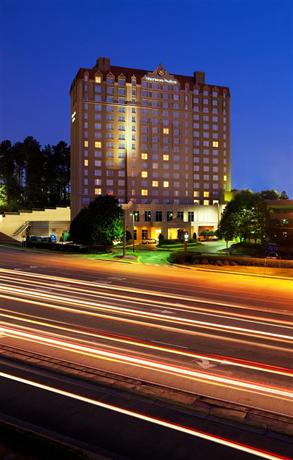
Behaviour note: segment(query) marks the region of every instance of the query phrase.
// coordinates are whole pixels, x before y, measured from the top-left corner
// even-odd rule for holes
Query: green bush
[[[158,243],[160,247],[165,241],[165,238],[163,234],[161,233],[160,232],[159,236],[158,240],[159,238],[159,243]]]

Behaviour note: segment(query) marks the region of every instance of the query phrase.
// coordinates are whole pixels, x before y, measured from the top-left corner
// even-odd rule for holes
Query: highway
[[[74,363],[188,392],[292,417],[293,413],[292,357],[293,351],[293,284],[291,280],[240,275],[184,268],[148,266],[119,262],[104,262],[75,256],[33,253],[19,250],[9,250],[0,248],[1,344],[62,359]]]

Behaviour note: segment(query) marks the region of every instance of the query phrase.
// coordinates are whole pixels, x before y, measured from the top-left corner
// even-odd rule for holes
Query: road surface
[[[79,364],[189,392],[264,410],[281,415],[293,416],[292,366],[293,340],[293,284],[290,280],[217,273],[173,267],[143,266],[120,262],[102,262],[75,256],[33,253],[0,248],[1,343]]]

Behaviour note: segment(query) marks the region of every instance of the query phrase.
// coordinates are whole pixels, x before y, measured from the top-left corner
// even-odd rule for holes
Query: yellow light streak
[[[290,459],[270,452],[261,450],[256,448],[213,435],[184,426],[172,423],[162,419],[157,418],[110,404],[90,398],[71,392],[37,382],[29,379],[25,379],[8,373],[0,372],[0,377],[44,390],[53,393],[57,394],[89,404],[122,414],[160,426],[206,440],[248,453],[269,460],[290,460]]]
[[[263,348],[271,350],[275,350],[284,352],[293,353],[293,349],[292,348],[279,347],[275,345],[268,345],[261,343],[255,343],[250,341],[237,338],[238,339],[212,334],[211,332],[207,333],[199,332],[172,326],[166,326],[161,324],[149,323],[145,321],[139,321],[128,318],[126,319],[118,316],[116,317],[109,314],[96,313],[91,311],[82,310],[75,308],[56,306],[56,305],[38,301],[21,299],[16,297],[0,295],[0,298],[11,299],[23,303],[27,303],[30,305],[35,305],[59,311],[63,311],[66,312],[108,320],[153,328],[193,336],[200,336],[212,338],[223,341],[247,345],[257,346]],[[2,309],[2,311],[12,311],[10,310]]]
[[[210,301],[207,299],[201,299],[193,298],[193,302],[209,303],[208,307],[201,307],[197,306],[195,307],[183,304],[176,303],[176,307],[172,302],[161,301],[157,307],[166,307],[173,310],[177,310],[195,312],[203,312],[209,316],[217,316],[224,317],[228,319],[237,320],[262,324],[267,325],[278,326],[282,325],[289,326],[293,326],[293,322],[279,319],[269,318],[254,315],[242,314],[238,312],[230,312],[228,315],[226,312],[219,310],[210,308]],[[152,291],[144,291],[144,296],[145,297],[137,297],[113,293],[107,292],[106,295],[108,297],[124,301],[129,301],[135,303],[154,304],[154,300],[148,299],[145,296],[148,295],[152,295]],[[60,289],[72,292],[78,292],[89,297],[97,297],[97,291],[81,288],[53,283],[55,284],[46,284],[46,287],[50,286],[54,289]],[[236,304],[225,304],[216,302],[212,304],[229,308],[246,308]],[[44,282],[40,281],[30,280],[30,283],[38,286],[44,286]],[[7,277],[10,280],[15,282],[15,278],[11,277]],[[0,278],[6,280],[7,278],[0,276]],[[106,294],[103,292],[98,293],[101,295]],[[181,297],[177,297],[177,300],[181,300]],[[168,294],[163,296],[161,297],[168,297]],[[20,280],[19,283],[23,283],[23,280]],[[291,316],[289,312],[287,316]],[[272,313],[276,313],[273,310]],[[249,310],[252,308],[247,308]]]
[[[178,300],[188,301],[196,303],[200,303],[205,302],[205,299],[196,298],[192,297],[184,296],[176,294],[165,293],[128,287],[111,285],[111,286],[101,283],[94,282],[90,282],[83,280],[79,280],[71,278],[59,277],[51,275],[31,273],[25,272],[20,270],[14,271],[16,270],[2,269],[0,267],[0,272],[7,273],[15,275],[19,275],[30,278],[38,278],[42,280],[47,279],[52,281],[56,281],[69,284],[75,284],[84,286],[97,287],[107,290],[114,290],[123,291],[127,293],[133,293],[168,298],[174,300]],[[237,305],[232,303],[222,302],[206,299],[206,301],[211,305],[215,305],[227,307],[234,308],[249,310],[255,310],[255,307],[252,307],[244,305]],[[280,310],[271,310],[273,309],[266,310],[261,307],[257,307],[263,311],[272,312],[280,314]],[[288,287],[291,287],[292,285],[291,281],[288,281]],[[286,315],[288,314],[286,311]]]
[[[171,316],[167,314],[162,314],[153,312],[143,311],[132,308],[127,308],[116,306],[111,306],[107,304],[103,304],[99,302],[81,301],[71,297],[52,295],[45,293],[31,291],[17,288],[9,287],[4,288],[0,286],[0,290],[20,294],[27,297],[35,297],[53,301],[59,301],[66,304],[82,306],[92,309],[101,310],[106,310],[120,314],[146,318],[158,319],[158,320],[166,322],[172,322],[204,328],[211,328],[223,331],[228,331],[233,334],[241,334],[256,337],[263,337],[269,340],[276,340],[290,343],[293,341],[293,337],[288,335],[269,332],[254,329],[250,329],[237,326],[232,326],[187,318]],[[0,297],[5,298],[1,293]]]
[[[8,314],[4,314],[0,313],[0,316],[6,318],[10,318],[18,321],[45,327],[53,328],[54,329],[92,337],[99,339],[126,344],[148,349],[159,351],[195,359],[206,359],[212,362],[247,369],[251,369],[263,372],[292,377],[293,375],[293,370],[271,365],[264,365],[246,360],[235,360],[227,356],[223,356],[222,358],[211,355],[206,355],[183,350],[175,347],[171,348],[167,346],[161,346],[141,341],[135,341],[134,339],[117,336],[91,332],[86,331],[54,324],[53,323],[18,317]],[[3,327],[9,326],[9,323],[5,324],[3,321]],[[23,328],[26,326],[17,326]],[[1,334],[4,334],[3,329]]]
[[[34,333],[30,333],[1,326],[1,329],[5,335],[12,337],[27,338],[31,340],[38,340],[39,342],[51,344],[87,353],[99,354],[108,358],[115,359],[128,363],[132,363],[147,366],[155,369],[164,370],[173,373],[190,377],[201,378],[210,381],[230,385],[237,387],[256,391],[269,394],[273,397],[278,397],[293,398],[293,392],[280,389],[276,387],[271,387],[246,381],[237,380],[232,378],[224,377],[188,369],[181,367],[157,362],[146,359],[131,356],[123,355],[117,352],[112,352],[87,346],[72,343],[47,337],[43,337]]]

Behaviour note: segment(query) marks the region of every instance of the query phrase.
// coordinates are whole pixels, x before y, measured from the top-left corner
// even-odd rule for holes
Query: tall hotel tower
[[[138,239],[156,237],[161,233],[170,238],[175,237],[178,229],[196,233],[207,228],[216,229],[223,205],[229,198],[231,188],[230,169],[230,95],[229,88],[205,83],[205,73],[197,71],[191,76],[170,74],[161,64],[153,71],[113,66],[108,58],[100,57],[92,69],[81,68],[72,83],[70,91],[71,99],[71,211],[73,217],[97,195],[108,194],[116,196],[121,203],[129,203],[129,215],[133,216],[129,223]]]

